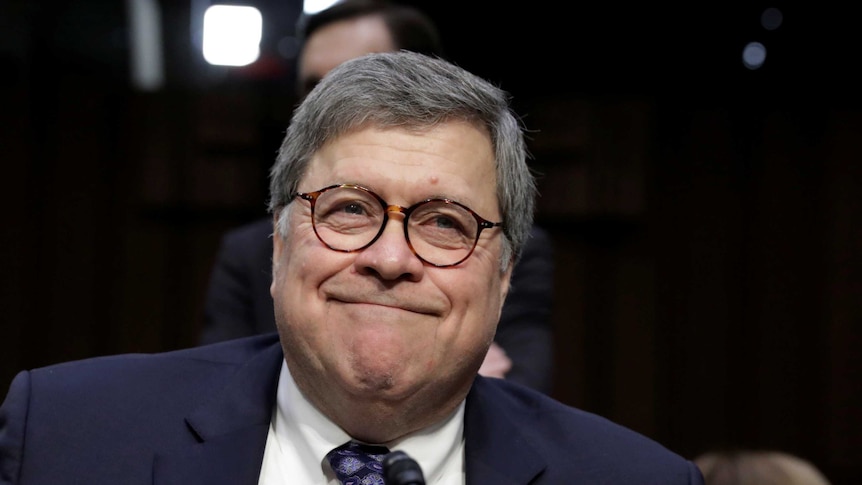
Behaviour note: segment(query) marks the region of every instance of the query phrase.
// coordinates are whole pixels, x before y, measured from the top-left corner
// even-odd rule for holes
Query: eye
[[[353,202],[345,205],[340,210],[346,213],[356,215],[361,215],[367,212],[361,204],[357,202]]]
[[[459,222],[451,217],[443,215],[439,215],[430,221],[433,224],[438,228],[443,229],[461,229]]]
[[[318,217],[325,218],[353,218],[357,217],[362,218],[371,218],[376,217],[381,210],[379,202],[367,193],[356,189],[348,188],[338,188],[323,193],[319,198],[317,202],[319,212]]]
[[[354,199],[342,199],[337,201],[326,201],[331,203],[325,204],[322,208],[324,209],[319,217],[328,218],[372,218],[377,217],[378,212],[371,201],[367,201]]]
[[[410,218],[410,229],[421,235],[426,241],[441,245],[450,246],[456,241],[464,241],[471,240],[475,235],[475,221],[472,215],[458,205],[440,201],[431,201],[419,207]]]

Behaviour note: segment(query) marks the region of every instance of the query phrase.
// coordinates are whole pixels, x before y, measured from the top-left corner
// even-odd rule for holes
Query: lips
[[[442,313],[441,306],[425,301],[417,301],[414,295],[403,298],[388,292],[368,293],[361,293],[353,292],[350,294],[328,294],[327,299],[349,304],[361,304],[374,305],[397,309],[410,312],[436,316]]]

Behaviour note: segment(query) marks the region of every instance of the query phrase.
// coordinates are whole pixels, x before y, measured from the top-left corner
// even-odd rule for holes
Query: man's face
[[[338,21],[324,26],[315,31],[307,40],[302,51],[298,68],[298,88],[303,98],[320,80],[329,71],[343,62],[366,54],[380,52],[390,52],[396,49],[383,19],[378,15],[369,15],[351,19]]]
[[[294,199],[284,210],[289,212],[287,237],[274,236],[274,278],[271,290],[287,362],[297,383],[319,408],[353,400],[402,403],[406,400],[421,400],[432,408],[443,409],[462,400],[493,339],[510,276],[499,271],[503,233],[497,228],[483,231],[472,256],[457,266],[442,268],[426,265],[412,252],[404,236],[403,215],[393,212],[380,238],[365,250],[349,253],[337,252],[324,246],[313,231],[309,201]],[[496,177],[491,143],[487,133],[465,122],[449,122],[420,133],[401,129],[364,128],[333,140],[316,153],[298,191],[310,192],[338,183],[358,184],[373,190],[391,204],[408,206],[430,197],[445,197],[461,202],[489,221],[502,221],[496,197]]]

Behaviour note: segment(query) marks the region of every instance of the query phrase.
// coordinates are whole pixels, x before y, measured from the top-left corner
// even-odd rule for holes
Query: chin
[[[354,364],[350,370],[352,373],[352,380],[355,384],[357,388],[375,392],[392,390],[396,384],[396,374],[403,369],[395,369],[390,366],[382,366],[376,363],[370,366],[362,362]]]
[[[405,373],[400,375],[387,371],[381,372],[368,369],[355,369],[351,384],[357,395],[367,398],[391,401],[399,401],[412,395],[427,384]]]

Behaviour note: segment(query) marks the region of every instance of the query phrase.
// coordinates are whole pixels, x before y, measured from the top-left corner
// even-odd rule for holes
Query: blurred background
[[[862,97],[859,92],[862,33],[857,18],[831,2],[808,4],[592,5],[545,1],[473,3],[423,0],[402,2],[422,7],[439,24],[449,58],[509,91],[531,134],[530,147],[542,194],[536,221],[550,231],[555,244],[555,397],[638,430],[686,456],[723,446],[774,447],[809,458],[836,484],[862,484],[862,195]],[[17,371],[67,360],[123,352],[153,352],[193,346],[201,327],[203,295],[221,234],[265,214],[266,176],[292,108],[296,21],[303,7],[299,0],[232,1],[259,9],[263,22],[259,58],[246,66],[213,66],[202,56],[202,18],[211,1],[103,0],[4,0],[0,5],[0,135],[3,207],[0,348],[0,388],[5,389]]]

